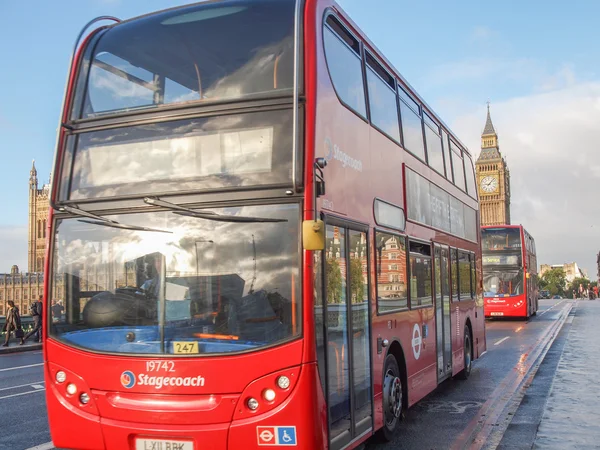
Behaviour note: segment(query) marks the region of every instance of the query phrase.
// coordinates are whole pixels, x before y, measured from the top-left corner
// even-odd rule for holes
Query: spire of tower
[[[490,103],[488,100],[487,105],[487,117],[484,129],[482,135],[487,135],[496,134],[491,118],[490,113]]]
[[[38,184],[37,175],[37,171],[35,167],[35,160],[32,161],[32,166],[30,172],[30,177],[29,181],[30,189],[37,189],[37,182]]]

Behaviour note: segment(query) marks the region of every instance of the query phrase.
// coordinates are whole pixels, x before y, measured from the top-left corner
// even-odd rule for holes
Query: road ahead
[[[472,374],[468,381],[447,380],[434,392],[411,409],[402,425],[401,431],[393,442],[385,444],[368,443],[367,450],[410,449],[428,449],[467,448],[474,438],[480,444],[494,447],[493,443],[499,443],[504,429],[503,424],[513,393],[518,391],[529,368],[547,346],[559,320],[563,320],[571,301],[565,300],[541,300],[539,313],[529,321],[487,321],[487,353],[474,363]],[[40,446],[37,450],[51,449],[45,405],[42,354],[37,351],[24,353],[0,355],[0,406],[5,418],[0,429],[0,450],[22,450]]]

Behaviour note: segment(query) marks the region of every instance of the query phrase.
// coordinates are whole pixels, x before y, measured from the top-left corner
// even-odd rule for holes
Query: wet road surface
[[[471,376],[468,381],[448,380],[439,385],[438,389],[410,409],[394,440],[384,444],[372,442],[367,443],[367,450],[409,449],[493,448],[500,443],[502,436],[512,417],[510,413],[513,406],[513,415],[518,405],[512,405],[513,397],[521,386],[530,367],[532,367],[558,326],[560,320],[565,321],[567,309],[571,307],[571,300],[540,300],[538,314],[528,321],[503,319],[486,321],[487,352],[474,363]]]

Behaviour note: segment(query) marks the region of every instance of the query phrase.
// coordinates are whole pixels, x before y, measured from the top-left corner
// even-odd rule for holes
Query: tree
[[[327,292],[327,304],[333,304],[342,303],[342,277],[340,267],[336,258],[326,258],[326,270]]]
[[[551,295],[560,295],[565,296],[566,282],[566,276],[565,272],[563,268],[552,268],[544,273],[540,279],[540,283],[539,284],[540,288],[545,289],[549,291]]]
[[[364,301],[364,286],[363,273],[362,260],[358,258],[352,258],[350,264],[350,283],[351,295],[352,303],[360,303]]]

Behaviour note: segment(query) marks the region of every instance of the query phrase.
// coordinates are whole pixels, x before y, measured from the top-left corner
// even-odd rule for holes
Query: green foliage
[[[358,258],[352,258],[350,265],[350,283],[351,295],[352,303],[359,303],[363,302],[365,296],[364,293],[364,285],[362,264],[362,260]]]
[[[327,294],[327,304],[335,304],[342,303],[342,278],[339,263],[335,258],[326,258],[326,272]]]
[[[542,289],[548,290],[552,296],[558,294],[558,295],[565,296],[566,282],[566,275],[564,269],[560,268],[553,268],[548,271],[544,273],[540,279],[539,286]]]

